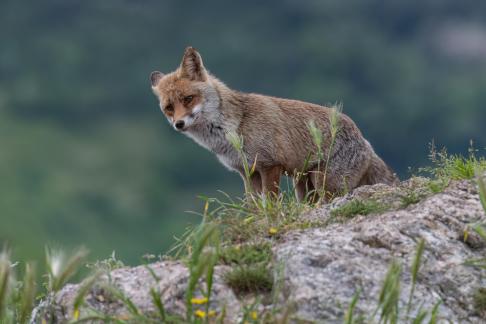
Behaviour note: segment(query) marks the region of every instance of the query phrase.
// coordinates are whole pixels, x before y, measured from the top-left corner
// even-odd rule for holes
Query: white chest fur
[[[196,125],[186,132],[186,135],[193,139],[195,142],[216,154],[221,163],[231,170],[236,170],[241,169],[241,161],[238,153],[226,137],[226,131],[220,126],[213,123],[202,125]]]

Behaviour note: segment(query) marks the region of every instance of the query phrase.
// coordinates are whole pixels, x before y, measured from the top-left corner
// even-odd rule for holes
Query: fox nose
[[[180,120],[176,121],[174,125],[177,130],[180,130],[184,128],[185,122],[183,120]]]

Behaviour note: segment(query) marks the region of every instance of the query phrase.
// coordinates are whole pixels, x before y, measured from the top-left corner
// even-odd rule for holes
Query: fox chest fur
[[[210,122],[209,123],[198,125],[192,129],[186,132],[186,135],[194,140],[198,144],[216,154],[219,161],[229,169],[239,171],[243,169],[240,155],[227,138],[227,132],[221,125]]]

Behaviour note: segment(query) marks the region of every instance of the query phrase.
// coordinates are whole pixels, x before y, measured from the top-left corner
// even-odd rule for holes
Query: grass
[[[474,307],[476,311],[480,314],[484,314],[486,311],[486,288],[480,287],[482,288],[478,288],[474,294]]]
[[[433,176],[436,181],[439,180],[443,183],[447,183],[451,180],[457,180],[472,179],[475,177],[477,170],[486,171],[486,159],[484,156],[476,157],[478,151],[471,146],[470,146],[468,155],[464,156],[455,154],[448,154],[445,148],[439,151],[438,152],[432,143],[429,156],[432,163],[432,167],[421,168],[420,171]],[[435,185],[441,186],[437,182]]]
[[[381,212],[386,211],[388,207],[374,200],[365,200],[355,199],[342,206],[336,208],[331,211],[331,217],[336,220],[344,221],[358,215],[367,215]]]
[[[233,245],[222,249],[220,255],[220,263],[227,265],[249,265],[259,263],[264,263],[268,264],[271,260],[272,255],[271,252],[271,245],[267,242],[262,243],[252,244],[237,245]]]
[[[249,265],[237,266],[225,275],[225,281],[228,286],[231,287],[236,294],[241,295],[253,293],[253,294],[262,293],[267,293],[271,292],[273,285],[273,277],[270,270],[263,263],[258,265]]]
[[[409,206],[417,203],[423,198],[421,195],[416,192],[412,190],[409,190],[405,195],[401,197],[401,208],[405,208]]]
[[[266,241],[265,243],[240,245],[227,247],[221,250],[220,260],[223,264],[232,266],[232,269],[226,273],[224,278],[227,285],[232,288],[235,293],[239,295],[265,293],[271,292],[274,280],[272,273],[271,259],[272,257],[270,244]]]

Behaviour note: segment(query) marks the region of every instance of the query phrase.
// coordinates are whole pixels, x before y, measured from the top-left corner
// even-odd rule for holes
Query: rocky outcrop
[[[413,296],[410,314],[414,316],[420,309],[430,310],[441,300],[438,310],[439,318],[456,323],[479,323],[483,321],[474,306],[474,296],[479,287],[486,287],[483,270],[464,264],[469,260],[486,256],[486,248],[481,238],[471,229],[472,225],[486,220],[485,213],[480,203],[476,185],[470,181],[452,181],[443,192],[434,194],[428,189],[426,179],[414,179],[403,183],[398,187],[379,185],[362,187],[328,204],[302,215],[302,220],[321,226],[288,232],[273,243],[274,264],[277,298],[279,308],[291,307],[293,319],[311,322],[342,323],[346,310],[356,293],[360,291],[355,310],[356,316],[363,315],[367,323],[373,321],[372,315],[375,311],[382,284],[390,265],[394,261],[401,266],[401,287],[398,302],[400,309],[406,309],[411,289],[411,277],[410,268],[420,239],[425,240],[425,248]],[[144,312],[155,311],[148,291],[156,285],[161,291],[166,311],[183,315],[185,311],[184,294],[187,286],[188,270],[181,262],[165,261],[150,265],[161,281],[157,282],[145,267],[124,268],[111,271],[111,280],[121,290]],[[223,275],[227,268],[218,265],[214,279],[214,291],[211,308],[218,310],[225,308],[228,322],[235,322],[241,314],[243,300],[239,299],[224,282]],[[71,315],[73,300],[79,285],[68,285],[48,301],[43,302],[33,313],[38,321],[43,310],[50,305],[56,304],[55,317],[61,322]],[[377,214],[348,216],[347,220],[337,219],[334,211],[356,200],[377,202],[386,208]],[[123,314],[127,309],[118,302],[111,303],[107,297],[98,298],[99,291],[93,290],[86,296],[86,303],[92,308],[113,314]]]

